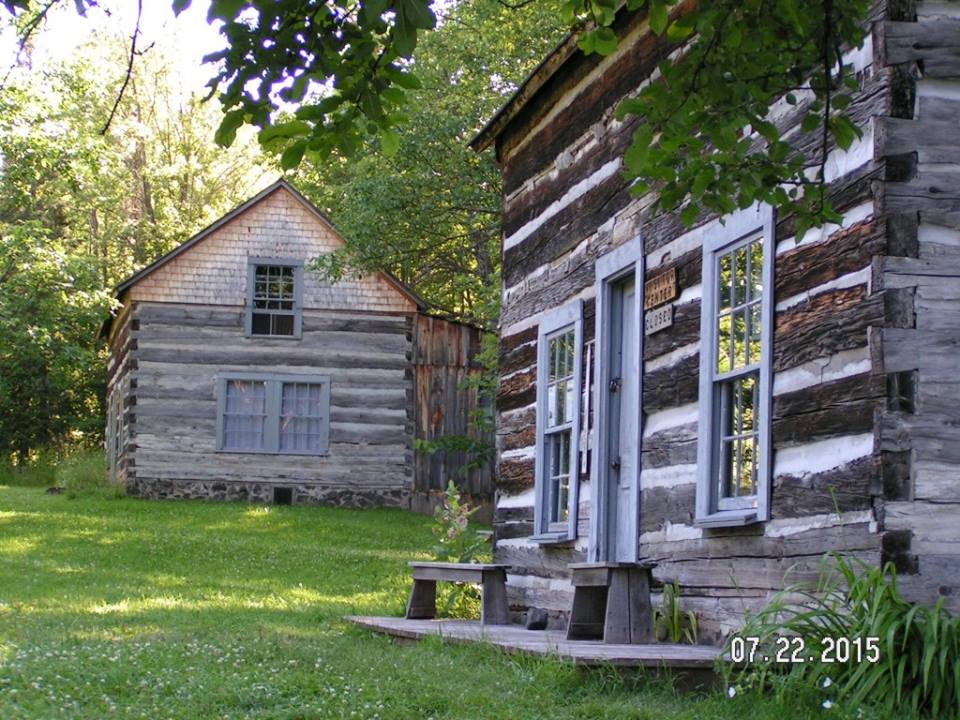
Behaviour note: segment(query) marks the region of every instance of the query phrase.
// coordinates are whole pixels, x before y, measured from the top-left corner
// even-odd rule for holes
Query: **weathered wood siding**
[[[311,310],[304,310],[302,340],[243,337],[243,308],[144,302],[135,302],[131,312],[135,350],[131,351],[133,423],[132,452],[136,470],[127,477],[130,492],[146,497],[192,497],[270,501],[275,484],[294,487],[297,500],[356,506],[375,504],[407,505],[411,486],[413,429],[410,415],[412,331],[410,316]],[[217,373],[235,371],[329,375],[331,390],[330,453],[324,457],[216,452]]]
[[[282,187],[218,229],[190,250],[176,257],[130,287],[130,297],[136,301],[172,302],[206,305],[244,305],[246,298],[248,257],[290,258],[304,261],[341,247],[343,242],[334,229]],[[303,303],[305,308],[329,308],[342,310],[384,312],[415,312],[417,308],[412,299],[402,292],[384,275],[377,273],[360,279],[346,278],[336,283],[321,281],[315,276],[304,285]]]
[[[476,359],[481,349],[481,331],[473,327],[422,314],[415,317],[413,332],[413,346],[415,439],[435,442],[443,437],[458,436],[493,444],[493,433],[481,431],[473,417],[479,413],[485,415],[492,427],[492,408],[482,406],[477,381],[483,371]],[[412,504],[413,509],[431,513],[446,487],[451,479],[472,502],[483,507],[485,518],[491,517],[493,493],[493,457],[475,457],[462,450],[445,452],[415,452]],[[466,469],[471,461],[479,466]]]
[[[707,530],[694,527],[702,242],[719,220],[703,216],[692,230],[682,227],[675,217],[651,213],[651,196],[632,197],[621,173],[621,157],[637,120],[617,122],[611,113],[621,98],[639,86],[672,46],[651,34],[640,14],[618,21],[624,40],[616,53],[604,59],[573,56],[498,136],[497,149],[504,168],[503,298],[498,399],[498,504],[495,518],[496,560],[516,566],[508,581],[514,609],[538,605],[558,615],[569,610],[571,595],[565,564],[581,559],[587,546],[588,474],[581,474],[581,529],[575,545],[543,548],[528,541],[533,519],[536,342],[539,317],[574,297],[585,300],[585,358],[593,341],[594,261],[639,233],[644,241],[648,277],[675,266],[679,284],[673,327],[646,338],[644,349],[640,554],[658,561],[655,578],[681,582],[684,604],[698,612],[706,640],[736,628],[745,610],[758,607],[786,583],[815,577],[825,552],[842,548],[876,563],[891,545],[890,520],[909,510],[898,502],[895,477],[904,471],[904,449],[881,438],[881,424],[892,422],[889,394],[907,367],[895,366],[891,340],[912,337],[940,359],[926,402],[956,391],[947,356],[956,349],[956,335],[934,338],[955,310],[946,311],[949,279],[918,279],[916,209],[908,194],[940,200],[936,187],[953,200],[948,218],[956,228],[956,182],[898,191],[908,162],[876,152],[882,117],[901,116],[910,104],[913,69],[888,60],[884,35],[902,18],[879,2],[870,13],[873,32],[862,48],[846,53],[861,85],[848,110],[864,134],[847,152],[833,148],[826,168],[829,192],[844,221],[796,238],[791,217],[780,218],[776,229],[775,288],[772,520],[746,528]],[[957,432],[934,413],[911,420],[912,449],[926,448],[928,494],[954,452],[936,445],[946,434]],[[812,149],[819,140],[796,128],[803,108],[777,102],[770,115],[799,148]],[[915,295],[928,304],[928,328],[914,328]],[[945,552],[940,537],[930,533],[927,551],[940,562]],[[927,251],[955,260],[955,239]],[[895,267],[912,276],[911,282],[888,280]],[[931,533],[937,514],[923,518]],[[943,511],[943,530],[953,509]]]
[[[960,3],[918,3],[916,21],[886,23],[883,27],[886,61],[908,80],[907,99],[897,116],[883,119],[878,124],[877,155],[899,163],[903,171],[885,187],[884,205],[888,213],[901,213],[910,219],[907,228],[917,248],[909,257],[887,257],[877,264],[877,274],[884,287],[910,296],[913,312],[906,327],[882,330],[882,359],[892,383],[879,434],[885,459],[883,483],[890,497],[884,508],[884,550],[902,573],[899,587],[908,597],[926,602],[942,596],[948,608],[960,613],[960,533],[956,530],[960,519],[960,139]]]

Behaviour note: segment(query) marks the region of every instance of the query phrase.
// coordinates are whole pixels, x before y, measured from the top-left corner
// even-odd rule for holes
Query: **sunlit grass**
[[[504,655],[487,647],[445,645],[437,639],[409,646],[344,624],[343,614],[401,614],[409,584],[407,559],[427,557],[432,541],[429,518],[395,510],[345,510],[304,507],[261,508],[235,504],[66,498],[46,495],[40,489],[0,487],[0,718],[130,718],[206,720],[210,718],[345,719],[559,718],[563,719],[792,718],[823,714],[784,704],[713,695],[703,700],[678,695],[662,683],[605,671],[586,672],[558,662]]]

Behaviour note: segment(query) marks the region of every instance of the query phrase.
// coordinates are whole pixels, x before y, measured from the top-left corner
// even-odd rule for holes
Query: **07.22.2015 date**
[[[816,650],[808,649],[805,638],[794,636],[779,636],[774,639],[772,646],[762,644],[760,638],[748,636],[734,636],[730,642],[730,660],[736,664],[763,662],[790,664],[810,662],[831,663],[877,663],[880,659],[880,638],[871,636],[850,638],[844,637],[823,637]]]

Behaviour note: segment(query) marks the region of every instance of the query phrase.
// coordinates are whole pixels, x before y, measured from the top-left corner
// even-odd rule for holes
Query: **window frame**
[[[704,528],[740,526],[769,520],[772,466],[771,427],[772,399],[772,349],[774,313],[773,280],[776,245],[774,212],[772,206],[756,204],[723,218],[724,224],[705,234],[703,246],[699,384],[699,409],[696,503],[694,525]],[[717,266],[721,257],[759,238],[763,240],[761,319],[761,353],[759,363],[723,373],[717,372],[717,327],[718,309]],[[720,384],[754,372],[758,373],[758,383],[755,425],[760,446],[757,461],[756,495],[754,508],[740,498],[737,502],[721,503],[718,481],[719,409],[717,404]]]
[[[303,261],[289,258],[276,258],[248,257],[247,270],[247,291],[244,328],[245,336],[249,338],[263,339],[298,340],[302,338]],[[253,320],[253,315],[256,310],[255,306],[255,282],[256,270],[258,266],[276,266],[293,268],[294,290],[294,307],[292,313],[294,324],[294,331],[292,335],[254,334],[252,330]]]
[[[546,314],[539,323],[537,341],[535,474],[535,495],[534,534],[529,539],[541,543],[557,543],[575,540],[577,536],[580,476],[578,459],[583,408],[583,300],[577,299]],[[574,334],[573,373],[573,390],[574,406],[570,425],[568,515],[566,523],[550,523],[549,507],[552,501],[549,484],[550,478],[546,476],[547,458],[547,398],[549,353],[549,340],[572,328]]]
[[[219,453],[248,454],[287,455],[315,457],[329,455],[331,391],[329,375],[232,372],[221,372],[216,376],[217,400],[216,450]],[[297,450],[285,450],[280,448],[280,424],[282,409],[282,394],[284,383],[321,384],[321,405],[325,413],[321,425],[321,448],[317,453]],[[224,440],[227,381],[238,381],[261,382],[265,383],[266,415],[264,423],[264,447],[260,449],[252,448],[246,449],[224,448]]]

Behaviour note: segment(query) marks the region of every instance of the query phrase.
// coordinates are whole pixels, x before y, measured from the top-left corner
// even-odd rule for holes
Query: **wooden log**
[[[825,472],[800,475],[782,475],[774,477],[771,504],[771,510],[773,518],[789,518],[831,513],[871,509],[873,504],[874,489],[880,485],[879,456],[870,456],[855,460]]]
[[[893,118],[889,117],[877,117],[875,126],[876,152],[878,156],[886,156],[916,153],[918,163],[960,163],[960,146],[957,141],[960,134],[960,129],[955,118],[946,120]]]
[[[507,249],[504,253],[502,269],[504,286],[511,287],[540,267],[547,260],[557,258],[570,251],[584,239],[594,234],[599,226],[626,206],[632,200],[628,185],[621,173],[615,173],[579,197],[542,224],[519,244]]]
[[[749,526],[710,531],[701,539],[641,542],[641,555],[661,565],[671,561],[734,559],[745,557],[800,558],[819,557],[829,551],[879,550],[881,540],[879,535],[866,521],[821,527],[816,526],[781,535],[771,536],[765,535],[761,526]]]
[[[500,459],[497,468],[496,487],[506,494],[514,494],[534,487],[534,458],[525,458],[523,459]]]
[[[694,422],[670,428],[643,438],[641,456],[643,470],[679,465],[692,464],[696,462],[697,448],[697,430],[698,424]]]
[[[774,278],[775,303],[781,301],[845,275],[870,266],[873,256],[885,254],[887,246],[886,226],[882,221],[871,218],[834,233],[822,242],[804,244],[776,256]]]
[[[696,483],[688,483],[680,486],[643,488],[641,492],[640,515],[640,534],[664,529],[667,523],[678,525],[692,525],[695,507]]]
[[[529,371],[519,372],[507,378],[501,378],[498,384],[496,399],[497,407],[501,412],[525,407],[534,403],[536,399],[536,368],[532,367]]]
[[[572,563],[583,562],[585,558],[585,552],[577,549],[571,544],[535,546],[520,546],[512,544],[497,544],[494,549],[494,557],[496,562],[509,565],[511,574],[530,575],[546,578],[569,578],[568,566]]]
[[[679,360],[671,366],[658,369],[644,374],[642,391],[643,399],[643,411],[648,414],[668,408],[688,404],[697,400],[699,389],[699,352]]]
[[[773,403],[772,426],[774,447],[786,444],[808,442],[829,437],[840,436],[871,431],[874,425],[874,412],[880,409],[886,398],[887,388],[886,379],[883,375],[864,373],[857,375],[775,396]]]
[[[651,360],[677,349],[698,341],[700,336],[701,304],[700,298],[689,302],[674,306],[673,324],[668,328],[645,337],[643,348],[644,360]]]
[[[498,348],[498,371],[500,375],[506,375],[529,367],[536,364],[536,345],[538,334],[537,325],[513,334],[501,336]]]
[[[883,27],[885,55],[884,62],[888,65],[909,62],[922,62],[924,78],[960,78],[960,18],[937,18],[926,21],[922,19],[918,22],[884,22]]]
[[[776,315],[773,352],[774,370],[785,370],[816,358],[833,355],[841,351],[867,345],[867,329],[871,326],[881,327],[884,323],[884,299],[882,293],[867,296],[864,285],[821,293]]]
[[[921,221],[950,227],[960,225],[960,184],[955,173],[941,172],[925,172],[920,176],[905,182],[892,182],[885,185],[884,206],[885,211],[893,213],[919,212]]]

